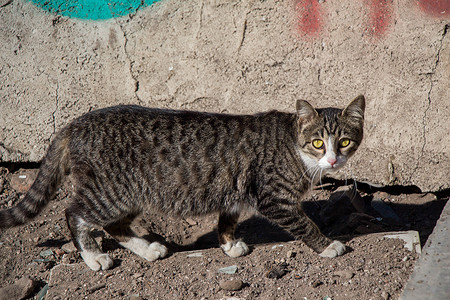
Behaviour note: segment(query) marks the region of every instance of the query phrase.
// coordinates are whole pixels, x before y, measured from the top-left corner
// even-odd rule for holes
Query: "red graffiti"
[[[387,30],[391,22],[392,17],[393,5],[392,0],[365,0],[366,5],[370,7],[369,20],[367,25],[367,29],[370,34],[375,37],[381,37]]]
[[[426,13],[436,17],[448,17],[450,14],[450,0],[418,0],[418,4],[422,11],[426,12]]]
[[[300,33],[307,36],[314,37],[318,36],[323,26],[324,19],[321,6],[324,1],[314,0],[295,0],[295,7],[298,18],[297,27]],[[368,17],[366,28],[370,35],[376,38],[382,37],[387,31],[393,22],[394,16],[394,7],[393,0],[363,0],[365,5],[369,8]],[[436,17],[448,17],[450,14],[450,0],[415,0],[420,9],[429,15]]]
[[[306,35],[313,36],[317,35],[320,31],[322,23],[320,8],[320,4],[318,0],[296,0],[296,9],[298,13],[298,30]]]

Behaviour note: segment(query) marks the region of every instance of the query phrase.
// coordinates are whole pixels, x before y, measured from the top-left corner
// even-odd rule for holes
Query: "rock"
[[[50,249],[46,249],[48,250],[44,250],[40,252],[40,256],[43,257],[48,257],[53,255],[55,253]]]
[[[381,293],[381,297],[385,300],[388,300],[390,298],[390,294],[388,292],[384,291]]]
[[[339,270],[341,271],[336,271],[332,274],[334,275],[345,279],[346,280],[350,280],[355,274],[352,272],[348,270]]]
[[[278,279],[282,277],[289,272],[287,263],[280,263],[280,264],[273,266],[275,267],[270,268],[268,272],[266,273],[266,277],[269,278]]]
[[[55,249],[54,251],[56,255],[61,256],[65,254],[65,251],[61,249]]]
[[[348,190],[343,191],[338,191],[331,194],[328,200],[324,204],[319,213],[321,219],[325,225],[329,225],[337,221],[343,216],[353,213],[355,209],[351,202]]]
[[[272,249],[273,250],[280,247],[284,247],[284,245],[280,244],[272,246],[271,250]]]
[[[94,292],[99,290],[107,286],[106,285],[105,283],[100,283],[98,284],[97,284],[93,286],[88,289],[89,293],[94,293]]]
[[[236,291],[240,290],[243,286],[243,284],[242,280],[238,279],[232,279],[228,280],[223,280],[219,282],[219,286],[224,290],[231,291]]]
[[[319,280],[315,280],[311,282],[310,285],[314,288],[316,288],[323,284],[323,282]]]
[[[10,186],[15,190],[20,193],[24,193],[28,191],[35,179],[37,175],[38,169],[19,169],[18,171],[12,174],[11,173],[10,182]]]
[[[201,257],[204,255],[200,252],[195,252],[197,253],[192,253],[187,255],[187,257]]]
[[[395,225],[401,225],[402,223],[400,218],[392,209],[389,205],[388,205],[381,199],[374,198],[371,202],[371,206],[384,218],[390,221]]]
[[[77,250],[73,243],[71,242],[64,244],[61,248],[65,253],[69,253],[76,252]]]
[[[197,221],[196,221],[191,218],[188,218],[184,220],[191,226],[193,226],[197,225]]]
[[[22,277],[21,279],[17,280],[14,284],[6,286],[0,289],[0,300],[19,299],[27,298],[31,293],[34,290],[36,283],[35,281],[27,277]]]
[[[62,256],[61,263],[64,264],[70,264],[76,262],[78,254],[76,253],[78,252],[70,252],[72,253],[65,254]]]
[[[294,258],[296,256],[296,252],[289,250],[287,253],[287,258]]]
[[[39,292],[36,296],[35,299],[40,300],[44,300],[47,294],[48,289],[49,285],[47,283]]]
[[[221,268],[217,271],[220,273],[229,274],[233,274],[237,272],[238,268],[238,267],[234,265],[235,266],[232,266]]]

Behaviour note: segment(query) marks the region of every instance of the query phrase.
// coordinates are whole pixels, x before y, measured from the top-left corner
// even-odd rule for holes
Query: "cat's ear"
[[[365,99],[363,95],[360,95],[354,99],[342,112],[342,116],[347,117],[363,120],[364,119],[365,103]]]
[[[318,114],[314,107],[305,100],[297,100],[296,105],[297,114],[300,119],[310,119],[316,117]]]

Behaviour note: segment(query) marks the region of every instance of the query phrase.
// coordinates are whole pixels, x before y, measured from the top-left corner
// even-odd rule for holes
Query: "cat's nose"
[[[333,167],[337,160],[335,159],[337,158],[333,158],[329,157],[331,158],[327,158],[327,162]]]

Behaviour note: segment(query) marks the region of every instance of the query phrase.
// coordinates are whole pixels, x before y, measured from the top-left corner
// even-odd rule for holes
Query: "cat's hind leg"
[[[73,242],[75,246],[79,251],[81,256],[90,269],[97,271],[101,269],[103,270],[110,269],[113,265],[113,261],[107,254],[102,252],[94,239],[91,235],[92,226],[87,222],[79,215],[74,213],[70,208],[66,210],[66,218],[68,226],[72,236]]]
[[[219,216],[218,228],[218,232],[219,242],[221,247],[226,254],[231,257],[239,257],[248,254],[249,250],[248,246],[244,242],[240,240],[236,240],[234,234],[239,216],[239,214],[221,213]]]
[[[116,222],[104,227],[105,230],[110,234],[124,247],[128,249],[148,261],[154,261],[167,255],[168,251],[166,247],[158,242],[150,242],[145,239],[138,236],[134,233],[130,227],[130,225],[134,218],[134,216],[129,216]]]

